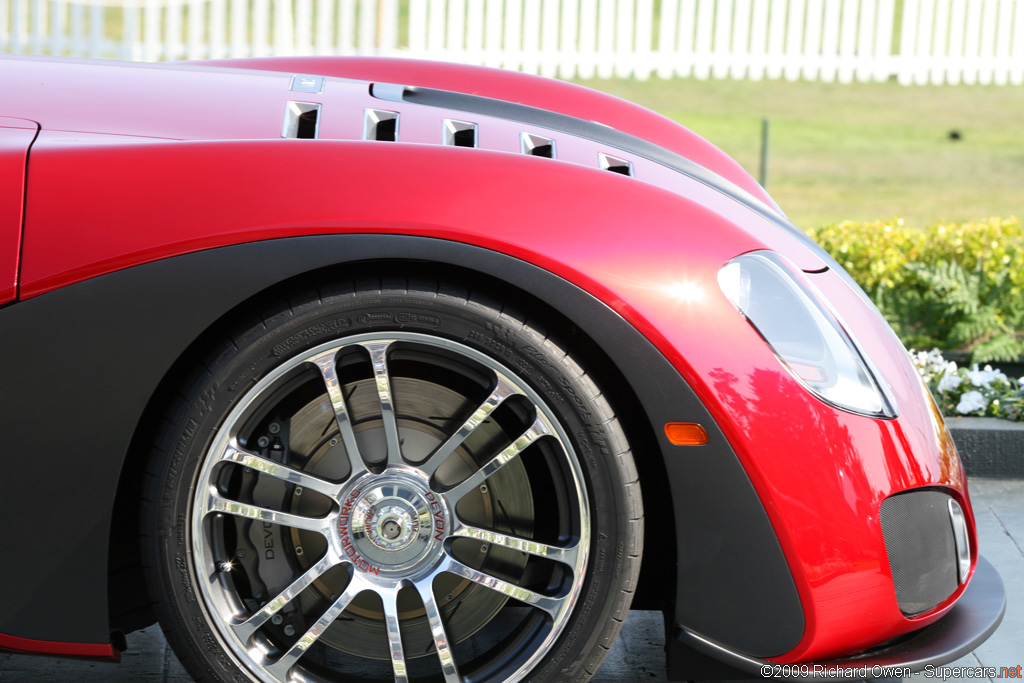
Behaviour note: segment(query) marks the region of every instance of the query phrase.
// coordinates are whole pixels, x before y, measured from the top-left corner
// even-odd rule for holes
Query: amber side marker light
[[[665,433],[670,442],[676,445],[704,445],[708,443],[709,439],[707,432],[700,424],[685,422],[671,422],[665,424]]]

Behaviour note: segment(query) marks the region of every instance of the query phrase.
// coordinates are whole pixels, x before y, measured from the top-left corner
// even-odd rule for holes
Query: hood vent
[[[364,110],[363,140],[370,140],[394,142],[398,141],[398,128],[400,115],[396,112],[368,108]]]
[[[598,153],[600,169],[606,170],[628,176],[634,176],[633,165],[630,161],[608,155],[603,153]]]
[[[477,124],[469,122],[459,121],[445,118],[443,128],[444,145],[463,147],[470,147],[474,148],[478,146]]]
[[[317,103],[293,102],[286,103],[282,132],[282,138],[303,139],[317,139],[319,132],[319,116],[321,105]]]
[[[525,154],[548,158],[556,158],[554,140],[525,132],[521,134],[521,151]]]

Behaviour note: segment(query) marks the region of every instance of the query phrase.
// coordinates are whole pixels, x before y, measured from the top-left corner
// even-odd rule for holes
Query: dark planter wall
[[[1024,478],[1024,422],[1014,422],[998,418],[965,417],[961,418],[947,418],[946,422],[955,442],[968,476],[996,478]]]

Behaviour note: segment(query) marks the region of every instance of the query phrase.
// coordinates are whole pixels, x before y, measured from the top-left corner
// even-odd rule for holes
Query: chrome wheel
[[[445,681],[480,680],[497,674],[504,680],[520,680],[548,655],[568,624],[586,579],[592,529],[583,468],[557,413],[517,372],[481,351],[443,337],[397,330],[358,334],[306,350],[278,364],[236,401],[202,455],[190,510],[191,566],[200,598],[218,639],[248,673],[265,682],[342,680],[352,677],[387,677],[402,682],[422,676],[442,676]]]

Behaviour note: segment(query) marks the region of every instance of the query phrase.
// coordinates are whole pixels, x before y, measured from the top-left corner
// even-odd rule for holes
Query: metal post
[[[768,151],[769,147],[770,118],[764,117],[762,120],[762,132],[759,181],[763,188],[767,188]]]

